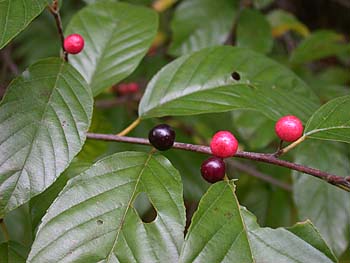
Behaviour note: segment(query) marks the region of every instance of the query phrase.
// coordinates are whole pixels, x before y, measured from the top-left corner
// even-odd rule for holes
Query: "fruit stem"
[[[7,228],[3,219],[0,219],[0,224],[5,240],[8,241],[9,239],[9,234]]]
[[[139,125],[140,121],[141,123],[141,118],[139,117],[127,127],[119,133],[115,135],[120,136],[124,136],[126,135]]]
[[[301,137],[297,140],[290,144],[284,148],[280,149],[279,147],[279,150],[273,155],[277,158],[286,153],[289,151],[294,148],[302,142],[307,138],[304,134],[302,137]]]
[[[50,12],[54,17],[56,24],[59,36],[60,36],[61,45],[63,52],[63,58],[65,62],[68,62],[68,53],[65,51],[64,46],[64,36],[62,22],[61,17],[59,11],[59,5],[58,0],[53,0],[53,1],[52,5],[48,5],[48,8]]]

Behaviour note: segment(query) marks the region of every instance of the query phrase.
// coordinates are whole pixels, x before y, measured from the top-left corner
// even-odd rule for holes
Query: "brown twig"
[[[235,157],[247,159],[271,164],[287,168],[314,176],[338,187],[349,192],[350,192],[350,176],[346,177],[339,176],[335,175],[316,169],[305,166],[276,158],[273,154],[258,153],[252,152],[238,151],[235,155]],[[103,134],[87,133],[87,138],[91,139],[109,141],[124,142],[129,143],[147,145],[151,145],[147,139],[133,137],[119,136],[108,134]],[[185,143],[175,142],[172,148],[207,154],[211,154],[211,150],[208,146],[200,145],[189,144]]]
[[[65,50],[64,47],[64,36],[62,22],[61,17],[59,11],[59,5],[58,0],[53,0],[53,1],[52,5],[49,5],[48,8],[51,13],[54,17],[56,24],[59,36],[60,36],[61,45],[63,52],[63,56],[65,61],[68,62],[68,54]]]
[[[292,187],[288,184],[274,178],[257,170],[253,167],[252,167],[240,162],[230,160],[229,162],[229,166],[230,165],[236,169],[248,174],[252,176],[262,180],[271,184],[279,187],[287,191],[292,191]]]

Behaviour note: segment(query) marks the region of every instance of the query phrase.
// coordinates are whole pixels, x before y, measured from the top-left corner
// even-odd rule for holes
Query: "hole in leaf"
[[[240,79],[241,78],[239,73],[235,71],[231,74],[231,76],[234,80],[239,81]]]
[[[102,225],[104,223],[103,220],[99,219],[95,222],[97,222],[97,225]]]
[[[137,196],[137,197],[134,202],[134,207],[142,221],[145,223],[149,223],[153,222],[156,218],[157,217],[157,213],[155,209],[149,199],[146,193],[142,192]]]

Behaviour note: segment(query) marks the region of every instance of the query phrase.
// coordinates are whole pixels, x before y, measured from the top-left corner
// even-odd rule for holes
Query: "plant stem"
[[[9,239],[9,234],[5,223],[3,219],[0,219],[0,224],[5,240],[8,241]]]
[[[349,192],[350,192],[350,182],[349,177],[344,177],[335,175],[316,169],[298,164],[276,158],[273,154],[258,153],[252,152],[238,151],[235,155],[235,157],[247,159],[271,164],[287,168],[314,176],[338,187]],[[129,143],[146,145],[150,145],[148,139],[132,137],[128,137],[108,134],[103,134],[87,133],[87,138],[91,139],[109,141],[124,142]],[[175,142],[172,148],[207,154],[212,154],[209,146],[197,145],[185,143]]]
[[[54,17],[56,24],[59,36],[60,36],[61,45],[63,52],[64,61],[68,62],[68,53],[65,51],[64,46],[64,36],[62,22],[61,17],[59,11],[59,5],[58,0],[53,0],[53,1],[52,5],[49,5],[48,7],[51,13]]]
[[[138,126],[141,121],[141,120],[142,119],[138,118],[133,122],[129,125],[129,126],[119,133],[118,132],[117,136],[124,136],[128,134],[130,132],[136,127]]]
[[[286,148],[281,149],[274,154],[275,157],[278,157],[286,153],[298,145],[306,139],[307,138],[305,135],[299,138],[299,139],[285,147]]]

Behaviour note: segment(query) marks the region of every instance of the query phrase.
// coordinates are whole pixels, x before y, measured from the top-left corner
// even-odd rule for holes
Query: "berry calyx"
[[[64,39],[64,49],[67,53],[72,54],[77,54],[81,52],[84,47],[84,40],[82,36],[78,34],[71,34]]]
[[[219,131],[213,136],[211,141],[210,144],[210,148],[212,152],[213,155],[219,157],[224,158],[231,157],[237,152],[238,146],[238,142],[234,135],[228,131]]]
[[[169,149],[173,146],[175,139],[175,132],[169,125],[165,124],[161,124],[156,126],[149,132],[148,138],[150,143],[157,149],[161,151],[164,151]]]
[[[300,138],[302,136],[303,132],[303,126],[301,120],[295,116],[291,115],[287,115],[279,119],[276,123],[275,127],[275,131],[277,135],[281,140],[289,142],[293,142]]]
[[[220,158],[216,157],[210,157],[202,163],[201,168],[201,174],[203,178],[207,181],[211,183],[214,183],[223,179],[225,175],[225,165],[224,161]]]

